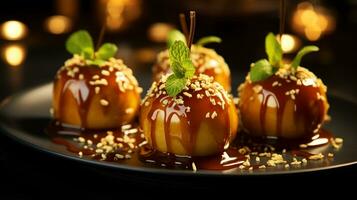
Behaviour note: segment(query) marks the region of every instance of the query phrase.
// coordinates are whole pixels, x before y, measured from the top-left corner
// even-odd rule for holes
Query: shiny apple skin
[[[100,67],[96,66],[89,66],[85,64],[77,57],[77,61],[61,68],[55,76],[53,90],[53,99],[52,103],[54,119],[67,126],[72,126],[84,129],[104,129],[117,128],[124,124],[131,122],[137,115],[140,103],[140,95],[141,89],[138,84],[130,69],[125,66],[121,60],[113,59],[106,65]]]
[[[323,82],[319,79],[311,72],[304,68],[299,67],[295,75],[283,68],[274,75],[262,81],[252,83],[248,75],[244,83],[239,87],[238,92],[240,97],[238,106],[244,130],[253,136],[260,137],[264,137],[290,139],[299,139],[313,137],[319,130],[328,117],[328,112],[329,106],[326,95],[327,89]]]
[[[236,108],[231,97],[226,92],[218,82],[213,83],[212,78],[208,78],[204,75],[200,75],[201,78],[193,78],[190,82],[195,82],[199,79],[205,80],[209,79],[214,91],[214,96],[209,97],[205,95],[207,89],[195,90],[188,84],[186,89],[179,94],[174,98],[167,95],[163,85],[163,79],[157,84],[154,82],[142,104],[140,115],[140,123],[145,136],[151,147],[162,152],[172,153],[177,155],[198,156],[205,156],[212,155],[223,152],[229,145],[231,141],[235,138],[238,126],[238,116]]]

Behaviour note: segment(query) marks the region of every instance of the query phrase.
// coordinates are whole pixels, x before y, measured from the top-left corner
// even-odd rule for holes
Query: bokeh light
[[[151,25],[148,30],[148,35],[150,40],[156,42],[166,42],[167,40],[168,34],[173,28],[173,26],[167,23],[155,23]]]
[[[290,34],[283,34],[282,38],[281,39],[281,46],[284,53],[290,53],[295,51],[300,47],[300,43],[301,43],[299,39],[295,36]],[[280,35],[277,35],[277,37],[280,41]]]
[[[309,2],[303,2],[298,5],[297,10],[293,13],[292,22],[292,28],[297,32],[305,36],[308,40],[313,41],[319,40],[323,35],[332,32],[335,28],[336,24],[336,20],[332,15],[327,9],[320,6],[314,6]]]
[[[45,26],[47,31],[53,34],[61,34],[69,32],[72,28],[72,23],[71,19],[65,16],[60,15],[56,15],[48,18],[47,19],[45,22]]]
[[[17,66],[21,65],[24,61],[26,57],[26,50],[24,46],[16,44],[12,44],[14,45],[9,45],[4,47],[2,52],[4,61],[11,66]]]
[[[19,40],[25,37],[27,33],[27,28],[25,24],[19,21],[11,20],[12,21],[7,21],[2,24],[1,27],[1,34],[4,39],[11,40]]]
[[[98,7],[99,18],[102,22],[100,23],[105,22],[108,31],[115,32],[123,29],[132,24],[130,23],[134,21],[141,15],[141,0],[99,0],[99,9]]]

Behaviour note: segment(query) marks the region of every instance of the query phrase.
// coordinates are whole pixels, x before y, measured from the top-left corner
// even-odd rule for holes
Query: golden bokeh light
[[[48,18],[47,19],[45,22],[45,26],[47,31],[53,34],[61,34],[69,32],[72,28],[72,23],[71,19],[65,16],[60,15],[56,15]]]
[[[303,2],[298,5],[297,9],[294,13],[292,19],[292,28],[297,32],[304,35],[308,40],[313,41],[319,40],[323,35],[332,32],[335,28],[336,21],[334,17],[330,13],[327,9],[323,8],[320,6],[314,6],[309,2]]]
[[[25,37],[27,33],[27,28],[25,24],[19,21],[11,20],[12,21],[7,21],[2,24],[1,27],[1,34],[4,39],[11,40],[19,40]]]
[[[136,60],[142,63],[151,63],[155,61],[157,54],[157,53],[154,49],[150,48],[142,48],[137,50],[136,49],[135,58]]]
[[[295,51],[299,48],[300,44],[300,40],[297,37],[290,34],[283,34],[282,38],[281,39],[281,46],[284,53],[290,53]],[[277,35],[277,37],[280,41],[280,35]]]
[[[127,27],[132,22],[138,18],[141,14],[141,0],[100,0],[99,3],[99,14],[101,21],[105,21],[107,29],[112,32],[118,31],[123,29]]]
[[[26,57],[26,50],[24,46],[16,44],[12,45],[9,45],[3,48],[3,58],[5,62],[11,66],[17,66],[21,65],[24,61]]]
[[[310,28],[305,28],[304,31],[306,38],[311,41],[316,41],[321,37],[322,33],[321,29],[320,29],[317,27],[308,27]]]
[[[173,28],[173,26],[167,23],[155,23],[151,25],[148,30],[148,36],[151,41],[158,42],[166,42],[167,40],[168,34]]]

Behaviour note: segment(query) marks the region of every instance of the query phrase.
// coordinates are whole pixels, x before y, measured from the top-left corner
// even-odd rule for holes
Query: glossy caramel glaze
[[[215,154],[223,151],[235,137],[238,125],[237,112],[231,97],[225,91],[219,83],[213,82],[213,78],[202,74],[197,77],[197,75],[187,83],[185,89],[174,98],[167,95],[165,89],[166,76],[163,77],[158,84],[154,83],[143,101],[140,116],[140,122],[147,140],[152,147],[162,152],[173,153],[179,155],[202,156]]]
[[[254,83],[251,82],[248,75],[246,81],[240,86],[238,91],[240,96],[239,105],[242,123],[245,131],[254,136],[273,137],[290,139],[305,138],[311,137],[318,132],[322,124],[328,117],[327,113],[329,106],[326,97],[326,86],[312,73],[305,68],[299,67],[295,74],[285,68],[280,69],[276,74],[262,81]]]
[[[81,157],[85,156],[89,156],[94,159],[99,160],[103,160],[111,162],[124,161],[136,156],[136,152],[141,145],[146,143],[142,133],[138,130],[137,125],[130,125],[128,124],[119,129],[101,130],[81,130],[77,128],[64,126],[54,120],[46,129],[49,136],[54,143],[65,146],[69,152],[75,153]]]
[[[65,65],[60,69],[55,77],[53,91],[53,115],[55,119],[62,123],[82,128],[91,129],[101,129],[118,127],[133,120],[139,108],[140,100],[140,94],[141,90],[131,70],[124,65],[121,60],[117,60],[113,58],[101,66],[89,66],[78,56],[67,61]]]
[[[164,153],[157,150],[152,149],[148,146],[144,146],[146,147],[141,148],[139,154],[139,160],[144,163],[153,166],[173,169],[208,170],[226,170],[238,167],[247,159],[243,154],[240,154],[236,148],[230,147],[223,152],[219,153],[215,155],[207,156],[180,156],[170,153]]]
[[[273,154],[285,155],[283,157],[297,157],[309,160],[311,156],[316,156],[321,153],[315,149],[329,145],[331,139],[334,139],[331,133],[323,129],[321,129],[313,138],[298,140],[271,139],[253,138],[245,133],[243,132],[239,132],[237,137],[231,144],[229,148],[215,155],[207,156],[180,156],[170,153],[163,153],[147,146],[140,148],[138,159],[150,166],[174,169],[191,169],[196,168],[196,170],[227,170],[235,168],[256,170],[265,169],[260,166],[273,167],[267,165],[268,160],[272,159]],[[262,161],[256,161],[255,157],[260,157]],[[300,147],[301,144],[306,144],[305,148]],[[286,162],[280,164],[288,164],[287,159],[285,159]]]
[[[143,134],[136,124],[122,126],[120,129],[104,130],[80,130],[76,128],[66,127],[57,122],[52,122],[46,130],[52,141],[56,144],[62,145],[66,147],[68,151],[84,158],[130,165],[140,167],[145,166],[159,168],[177,169],[198,170],[220,170],[222,171],[237,168],[248,170],[261,170],[263,165],[272,169],[272,166],[268,166],[267,163],[274,155],[283,152],[286,161],[289,161],[288,157],[298,157],[300,161],[303,157],[309,161],[311,156],[316,156],[320,154],[334,138],[332,134],[322,128],[313,138],[302,140],[285,140],[281,139],[275,140],[268,140],[260,138],[254,138],[242,132],[236,138],[227,149],[214,155],[206,156],[188,156],[176,155],[172,153],[164,153],[152,148],[145,139]],[[255,160],[258,155],[262,159],[258,162]],[[307,144],[305,148],[300,147],[301,144]],[[329,159],[325,151],[324,155]]]
[[[230,71],[228,66],[225,62],[223,58],[214,51],[214,50],[199,46],[191,46],[191,58],[193,63],[196,68],[196,75],[203,73],[214,78],[214,80],[221,84],[225,90],[230,91],[231,89],[231,80]],[[166,74],[171,73],[170,66],[168,50],[159,53],[159,54],[156,62],[153,67],[153,81],[159,82],[160,78]]]

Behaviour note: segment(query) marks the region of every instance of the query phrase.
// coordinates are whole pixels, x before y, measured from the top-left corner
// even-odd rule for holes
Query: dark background
[[[250,63],[265,56],[264,49],[264,37],[269,32],[279,33],[279,1],[275,0],[162,0],[117,0],[119,7],[124,9],[123,24],[116,30],[108,30],[103,41],[111,41],[117,43],[119,47],[118,56],[123,58],[137,76],[142,87],[146,90],[150,83],[151,66],[157,52],[165,48],[165,42],[158,41],[149,36],[149,29],[155,23],[160,22],[164,23],[163,27],[178,25],[178,13],[193,9],[197,11],[196,39],[208,35],[216,35],[223,38],[223,44],[212,45],[225,59],[232,70],[233,88],[243,81],[242,77],[248,71]],[[27,36],[13,42],[1,36],[0,45],[1,56],[0,63],[0,101],[18,91],[51,81],[56,71],[70,55],[65,51],[64,42],[70,33],[79,29],[88,29],[96,40],[103,21],[99,10],[109,1],[60,0],[32,1],[11,0],[0,2],[0,23],[10,20],[19,20],[27,26]],[[127,186],[134,187],[148,186],[167,187],[210,187],[212,180],[191,180],[188,184],[183,177],[153,177],[149,175],[135,174],[115,175],[104,169],[95,169],[72,161],[56,158],[21,145],[0,134],[0,182],[7,185],[2,191],[22,198],[30,194],[37,194],[36,189],[51,189],[62,192],[69,188],[86,187],[96,185],[100,188],[107,184],[117,189]],[[356,58],[357,52],[357,1],[349,0],[340,1],[326,0],[307,1],[319,11],[335,25],[315,41],[311,41],[292,21],[297,8],[303,1],[288,0],[285,32],[296,36],[302,45],[314,44],[320,47],[321,51],[303,59],[303,64],[324,80],[329,89],[329,94],[341,96],[351,101],[357,102]],[[310,174],[277,177],[230,180],[222,180],[222,187],[230,182],[240,183],[261,181],[268,182],[273,179],[286,181],[301,177],[313,180],[323,180],[333,176],[337,177],[356,176],[356,166]],[[73,25],[68,31],[61,34],[52,34],[46,29],[45,20],[52,15],[65,15]],[[10,66],[4,53],[10,45],[19,45],[24,49],[26,56],[19,66]],[[153,184],[162,179],[172,179],[177,184]],[[87,196],[92,196],[101,190],[87,189]],[[289,60],[297,51],[285,55]],[[143,177],[147,178],[148,182],[142,182]]]

